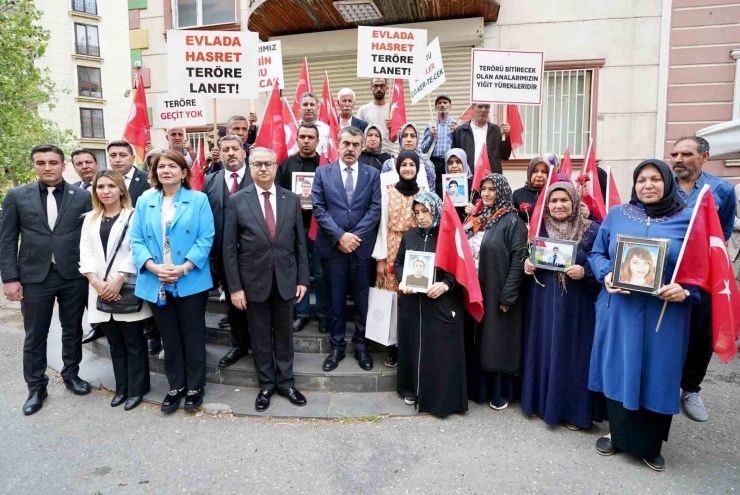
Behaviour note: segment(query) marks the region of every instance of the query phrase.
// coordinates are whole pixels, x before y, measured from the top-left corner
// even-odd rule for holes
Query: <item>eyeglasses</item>
[[[251,169],[259,170],[263,168],[269,169],[277,165],[275,162],[255,162],[250,164]]]

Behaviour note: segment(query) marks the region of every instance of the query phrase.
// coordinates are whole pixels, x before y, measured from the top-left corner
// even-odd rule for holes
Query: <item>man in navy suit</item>
[[[339,125],[340,129],[350,126],[357,128],[364,133],[368,124],[367,122],[353,116],[352,115],[355,103],[355,92],[350,88],[345,87],[338,92],[337,99],[337,104],[340,111],[339,120]]]
[[[333,371],[345,356],[346,343],[345,338],[346,329],[345,310],[347,295],[351,289],[355,306],[355,332],[353,337],[354,355],[363,370],[372,370],[373,361],[366,348],[365,327],[368,305],[369,288],[373,282],[375,270],[372,257],[381,211],[380,177],[377,170],[358,161],[363,146],[363,132],[352,126],[343,129],[338,136],[339,160],[327,166],[317,168],[312,192],[314,217],[319,227],[315,249],[322,262],[323,271],[329,294],[330,306],[330,340],[332,351],[323,363],[323,371]]]

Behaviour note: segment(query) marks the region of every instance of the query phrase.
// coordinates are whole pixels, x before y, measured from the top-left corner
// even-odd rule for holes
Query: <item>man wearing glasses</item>
[[[388,115],[389,105],[386,101],[387,83],[387,79],[381,78],[374,78],[371,82],[371,89],[374,99],[360,107],[357,114],[357,118],[377,127],[382,132],[382,151],[389,152],[393,149],[388,134]]]

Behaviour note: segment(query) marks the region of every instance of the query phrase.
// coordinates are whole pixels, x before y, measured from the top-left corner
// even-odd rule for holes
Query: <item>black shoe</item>
[[[204,388],[196,390],[188,390],[184,406],[184,410],[187,412],[193,411],[200,407],[203,403]]]
[[[614,454],[620,451],[613,443],[611,438],[605,436],[598,439],[596,445],[596,449],[599,454],[603,456],[609,456]]]
[[[240,347],[232,347],[221,359],[218,364],[219,367],[227,367],[232,365],[238,361],[241,358],[247,354],[242,352]]]
[[[305,396],[294,387],[292,387],[286,390],[277,389],[278,395],[285,397],[295,406],[305,406],[307,403]]]
[[[358,362],[360,367],[365,371],[369,371],[373,369],[373,360],[370,354],[366,351],[355,351],[354,356]]]
[[[263,412],[269,408],[270,404],[270,399],[273,393],[273,390],[261,390],[258,395],[255,402],[255,408],[257,412]]]
[[[293,329],[294,333],[297,333],[303,330],[308,323],[309,322],[309,318],[297,318],[293,323]]]
[[[665,468],[665,461],[661,454],[657,458],[643,458],[643,461],[652,469],[659,472],[663,471]]]
[[[110,403],[111,407],[117,407],[126,402],[127,398],[127,396],[122,394],[115,394]]]
[[[129,397],[126,401],[124,408],[125,411],[129,411],[137,407],[142,401],[143,397],[141,396],[140,396]]]
[[[168,392],[163,401],[161,405],[161,411],[165,413],[171,413],[179,408],[180,400],[186,395],[186,389],[180,390],[172,390]]]
[[[161,351],[162,347],[161,343],[159,339],[149,339],[147,344],[148,346],[148,354],[153,355],[157,354]]]
[[[328,372],[338,368],[339,362],[345,358],[345,352],[338,349],[333,349],[324,361],[323,366],[323,371]]]
[[[228,316],[224,316],[226,317],[221,318],[218,323],[219,328],[223,329],[230,328],[230,321]]]
[[[64,383],[67,388],[71,390],[75,395],[85,395],[90,393],[91,389],[90,384],[76,376],[69,379],[64,379]]]
[[[97,324],[92,326],[91,330],[83,339],[81,344],[86,344],[94,341],[104,336],[103,332]]]
[[[319,332],[323,334],[329,333],[329,318],[319,318]]]
[[[397,366],[398,362],[398,346],[389,346],[389,350],[384,363],[386,367],[393,368]]]
[[[31,415],[39,411],[43,407],[43,403],[44,399],[48,397],[47,388],[40,389],[30,392],[29,396],[23,407],[23,411],[24,415]]]

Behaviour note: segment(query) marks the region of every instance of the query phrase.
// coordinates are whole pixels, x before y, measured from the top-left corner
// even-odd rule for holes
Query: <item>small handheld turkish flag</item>
[[[491,174],[491,167],[486,144],[484,143],[480,154],[475,165],[474,175],[473,179],[472,188],[475,191],[480,192],[480,182],[487,176]]]
[[[402,125],[407,122],[406,117],[406,110],[404,88],[404,81],[401,79],[396,79],[394,82],[393,92],[391,102],[391,112],[390,117],[391,121],[390,136],[391,141],[395,141],[399,131]]]

